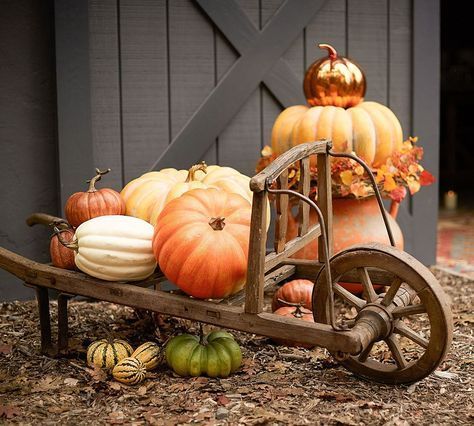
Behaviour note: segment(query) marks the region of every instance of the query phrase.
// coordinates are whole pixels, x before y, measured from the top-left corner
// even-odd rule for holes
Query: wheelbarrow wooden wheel
[[[381,312],[384,319],[383,332],[360,353],[356,355],[333,354],[347,368],[355,374],[366,379],[392,384],[411,383],[426,377],[437,368],[444,358],[452,340],[452,316],[447,298],[435,277],[425,266],[408,254],[395,248],[378,244],[372,244],[364,246],[354,247],[335,255],[330,261],[336,321],[341,328],[350,329],[361,326],[361,319],[371,317],[363,314]],[[330,324],[330,295],[326,288],[326,274],[324,268],[317,277],[313,300],[313,306],[315,321]],[[363,294],[359,297],[349,292],[337,283],[348,282],[360,282],[363,287]],[[385,285],[385,292],[380,295],[375,292],[374,285]]]

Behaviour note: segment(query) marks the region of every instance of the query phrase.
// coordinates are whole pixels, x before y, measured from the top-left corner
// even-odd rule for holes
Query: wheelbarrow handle
[[[65,219],[53,216],[48,214],[42,213],[32,213],[26,220],[27,226],[33,226],[37,224],[40,224],[48,226],[70,227],[69,223]]]

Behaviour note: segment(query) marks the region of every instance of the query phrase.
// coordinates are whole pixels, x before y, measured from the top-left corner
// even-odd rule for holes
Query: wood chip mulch
[[[158,331],[149,315],[139,315],[132,309],[107,303],[71,302],[69,310],[70,338],[70,352],[67,357],[53,359],[39,355],[40,340],[37,309],[34,302],[0,303],[0,423],[43,425],[110,424],[144,425],[205,424],[279,425],[290,424],[340,424],[345,425],[378,424],[383,425],[474,424],[474,355],[473,306],[474,282],[437,271],[437,275],[452,301],[455,326],[454,341],[447,358],[436,373],[418,383],[408,386],[390,386],[367,382],[357,378],[340,366],[322,349],[305,350],[274,345],[269,339],[243,333],[232,332],[243,348],[244,362],[239,371],[228,379],[190,378],[178,377],[164,365],[149,374],[143,383],[133,387],[120,384],[101,371],[88,368],[85,361],[86,348],[93,340],[109,336],[125,338],[134,346],[150,340],[163,342],[170,336],[183,331],[197,332],[197,324],[173,318],[166,318]],[[54,301],[51,306],[53,317],[56,307]]]

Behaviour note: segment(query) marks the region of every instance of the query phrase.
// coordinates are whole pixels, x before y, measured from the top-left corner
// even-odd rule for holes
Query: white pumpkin
[[[152,249],[153,226],[143,220],[134,217],[118,215],[108,215],[94,218],[83,223],[75,231],[75,263],[80,270],[94,277],[109,281],[136,281],[144,279],[151,275],[156,267],[156,261]]]

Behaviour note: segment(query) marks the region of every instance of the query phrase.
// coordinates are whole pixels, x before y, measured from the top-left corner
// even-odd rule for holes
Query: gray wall
[[[52,10],[44,2],[6,2],[1,19],[3,62],[1,84],[5,85],[0,121],[8,119],[6,126],[0,126],[2,149],[2,182],[15,182],[2,190],[2,199],[12,207],[2,210],[1,244],[33,258],[45,259],[45,231],[25,229],[23,218],[34,209],[55,213],[57,192],[62,206],[71,192],[82,190],[94,167],[111,167],[113,172],[103,182],[117,189],[133,178],[153,167],[176,166],[182,167],[202,158],[210,164],[230,165],[251,176],[262,147],[268,143],[273,122],[283,107],[304,102],[301,85],[305,68],[324,53],[315,46],[319,42],[331,43],[341,53],[354,58],[365,70],[368,81],[367,99],[387,104],[400,118],[405,136],[417,134],[426,152],[425,168],[437,174],[438,164],[439,0],[225,0],[56,0],[55,7],[58,132],[57,148],[54,141],[53,90],[51,83],[52,59],[50,54]],[[405,233],[407,250],[427,264],[435,261],[437,205],[437,185],[426,188],[402,206],[399,220]],[[14,280],[1,279],[0,299],[17,295],[6,285]],[[34,172],[20,173],[12,170],[19,165]],[[15,105],[5,99],[21,99]],[[55,169],[57,149],[59,167]]]
[[[1,202],[0,215],[0,246],[41,261],[49,261],[48,242],[49,231],[43,228],[28,228],[25,223],[26,216],[35,211],[57,213],[58,199],[56,145],[55,87],[54,72],[53,3],[48,1],[22,0],[1,1],[0,18],[0,197]],[[0,269],[0,300],[31,297],[33,293],[9,274]]]

